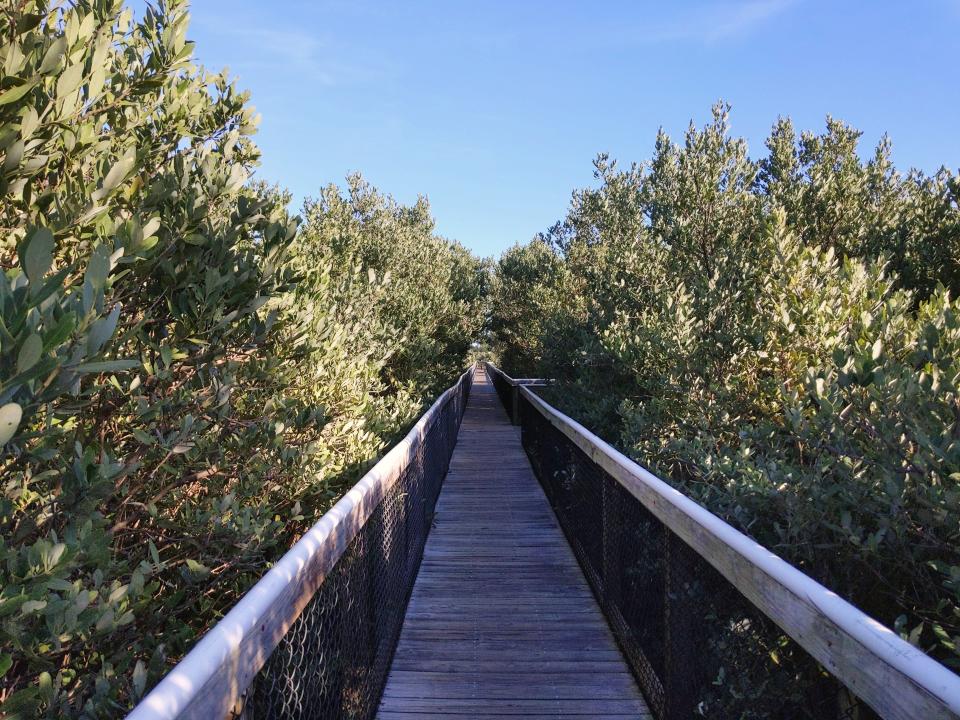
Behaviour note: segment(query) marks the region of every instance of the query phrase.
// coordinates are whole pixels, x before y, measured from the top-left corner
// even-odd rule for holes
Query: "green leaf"
[[[18,403],[13,402],[0,406],[0,447],[9,442],[14,436],[18,428],[22,418],[22,408]]]
[[[84,63],[81,61],[67,67],[60,75],[57,80],[56,87],[56,95],[57,99],[62,99],[76,91],[82,82],[83,76]]]
[[[922,633],[924,628],[924,623],[920,623],[910,632],[908,638],[908,642],[916,647],[919,647],[920,639]]]
[[[38,679],[38,687],[41,697],[48,703],[53,700],[55,692],[53,685],[52,678],[49,672],[44,671],[39,674]]]
[[[134,669],[132,677],[135,696],[137,699],[143,695],[146,686],[147,676],[146,667],[142,660],[137,660]]]
[[[51,577],[45,584],[46,587],[54,591],[67,592],[73,591],[74,585],[63,578]]]
[[[151,436],[147,433],[137,428],[133,428],[132,433],[136,439],[140,442],[145,445],[151,445],[155,444],[156,440]]]
[[[114,622],[115,613],[112,609],[108,609],[100,616],[95,626],[96,631],[102,631],[112,626]]]
[[[91,255],[85,274],[85,279],[89,281],[94,289],[100,290],[105,284],[111,268],[110,255],[110,250],[105,244],[101,244],[96,247]]]
[[[43,20],[46,15],[39,13],[21,13],[17,19],[16,26],[16,33],[21,34],[26,33],[36,28]]]
[[[8,90],[2,94],[0,94],[0,106],[2,106],[17,101],[25,95],[37,85],[39,81],[37,80],[33,80]]]
[[[67,549],[66,543],[55,543],[43,557],[44,563],[47,568],[53,568],[59,563]]]
[[[77,39],[79,41],[85,41],[89,39],[93,32],[96,26],[96,15],[90,11],[83,19],[79,27]]]
[[[52,232],[48,228],[39,227],[28,238],[21,260],[22,266],[30,282],[38,282],[49,270],[52,263],[52,253],[55,245]]]
[[[44,56],[38,71],[41,74],[47,74],[58,68],[61,59],[66,49],[66,37],[60,36],[50,46]]]
[[[191,582],[199,581],[209,576],[211,572],[209,568],[198,562],[192,559],[187,559],[184,563],[185,567],[181,567],[181,573],[184,578]]]
[[[93,193],[91,197],[94,201],[98,201],[103,198],[111,194],[126,178],[134,167],[136,160],[134,152],[129,152],[126,156],[117,161],[111,168],[103,180],[101,188]]]
[[[161,220],[159,216],[150,219],[142,228],[142,236],[141,245],[143,240],[152,237],[159,229],[161,225]]]
[[[31,286],[30,301],[35,308],[41,306],[48,298],[64,289],[63,282],[70,273],[70,268],[66,267],[53,274],[47,273],[43,278],[42,283],[34,283]]]
[[[120,305],[116,304],[113,308],[108,316],[99,319],[91,325],[88,336],[87,343],[87,353],[91,356],[98,353],[112,336],[116,328],[120,311]]]
[[[19,167],[23,157],[25,145],[22,139],[16,141],[7,149],[2,166],[3,172],[10,172]]]
[[[24,615],[33,613],[44,609],[47,605],[47,601],[43,600],[29,600],[20,605],[20,612]]]
[[[103,373],[124,371],[139,367],[142,364],[137,360],[119,360],[85,363],[75,366],[74,371],[78,373]]]
[[[78,223],[82,225],[92,221],[98,216],[109,210],[109,204],[97,205],[93,203],[90,203],[78,220]]]
[[[17,374],[25,372],[34,366],[40,359],[43,351],[43,344],[41,336],[37,333],[33,333],[25,340],[18,353],[17,366]]]
[[[5,653],[0,656],[0,677],[1,679],[12,666],[13,662],[12,656]]]
[[[22,117],[21,123],[20,134],[22,139],[29,139],[40,123],[38,111],[32,106],[27,108]]]
[[[56,325],[50,330],[46,334],[44,338],[44,348],[48,350],[54,349],[60,345],[70,336],[74,329],[76,324],[76,315],[72,311],[63,315]]]

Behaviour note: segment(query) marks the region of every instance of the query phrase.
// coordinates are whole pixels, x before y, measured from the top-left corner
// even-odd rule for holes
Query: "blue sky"
[[[790,115],[799,129],[821,129],[828,113],[863,129],[865,153],[888,131],[899,168],[960,168],[960,101],[956,73],[960,47],[960,0],[867,1],[805,0],[740,0],[693,2],[512,1],[508,2],[294,0],[278,3],[249,0],[193,0],[191,31],[199,59],[210,68],[229,67],[263,116],[258,141],[263,151],[262,178],[288,187],[299,201],[354,170],[404,203],[428,195],[439,232],[489,256],[550,226],[564,215],[572,189],[593,183],[591,160],[603,150],[624,162],[649,158],[660,125],[679,141],[690,119],[702,125],[717,98],[733,104],[732,126],[757,155],[776,116]]]

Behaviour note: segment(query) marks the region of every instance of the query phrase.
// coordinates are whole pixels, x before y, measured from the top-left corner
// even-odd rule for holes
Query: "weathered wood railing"
[[[889,720],[935,720],[960,718],[960,678],[888,629],[637,464],[492,366],[487,369],[494,381],[517,389],[518,405],[504,406],[519,416],[524,446],[569,540],[656,717],[676,720],[695,717],[818,718],[863,720],[874,712]]]
[[[960,678],[872,619],[633,462],[491,365],[487,369],[508,411],[521,426],[524,447],[593,590],[657,718],[675,720],[697,717],[818,718],[864,720],[874,712],[889,720],[960,718]],[[473,376],[471,369],[431,407],[410,433],[288,552],[151,692],[129,716],[137,720],[243,717],[372,718],[386,677],[436,501],[455,441]]]
[[[485,362],[484,365],[503,406],[514,425],[519,425],[519,413],[520,387],[545,387],[551,383],[549,379],[535,378],[512,378],[503,373],[491,363]]]
[[[294,545],[128,716],[131,720],[216,719],[238,714],[248,717],[370,718],[375,714],[432,518],[433,509],[454,446],[474,374],[472,367],[436,401],[403,439]]]

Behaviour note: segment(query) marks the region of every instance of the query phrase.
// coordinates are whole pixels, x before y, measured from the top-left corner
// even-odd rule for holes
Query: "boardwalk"
[[[511,426],[487,378],[478,373],[437,509],[436,523],[430,534],[378,715],[383,720],[426,718],[490,718],[521,716],[526,720],[569,717],[611,718],[648,717],[646,706],[538,484],[520,444],[518,429]]]

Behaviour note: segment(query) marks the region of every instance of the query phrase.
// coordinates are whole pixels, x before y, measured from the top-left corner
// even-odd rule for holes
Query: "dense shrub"
[[[494,349],[499,353],[499,362],[521,378],[531,376],[544,361],[544,355],[550,350],[543,345],[543,339],[548,333],[544,325],[554,319],[558,302],[556,295],[561,286],[562,261],[545,242],[535,241],[527,245],[517,245],[505,251],[498,260],[490,284],[489,321]],[[547,313],[541,313],[540,309],[548,309]]]
[[[348,178],[345,195],[335,186],[327,186],[317,200],[307,201],[304,212],[305,228],[301,242],[309,248],[310,263],[330,264],[339,278],[353,266],[361,266],[389,287],[377,304],[377,314],[398,333],[391,355],[384,365],[384,374],[394,385],[411,383],[419,387],[439,387],[462,370],[462,364],[484,318],[484,299],[488,274],[482,262],[460,245],[436,235],[427,202],[422,198],[409,208],[376,191],[357,174]]]
[[[251,109],[229,80],[193,64],[184,0],[161,2],[136,21],[120,0],[92,0],[68,4],[23,0],[3,8],[0,98],[0,223],[0,434],[2,482],[0,501],[0,699],[4,716],[116,716],[129,707],[393,439],[464,361],[483,286],[477,264],[463,249],[434,236],[425,202],[406,209],[358,185],[348,201],[327,190],[321,203],[308,205],[305,231],[298,235],[283,192],[247,182],[258,158]]]
[[[689,130],[682,147],[660,134],[652,161],[621,171],[604,155],[596,163],[599,187],[575,192],[567,219],[529,245],[511,250],[501,259],[492,286],[491,335],[508,371],[559,378],[549,397],[729,521],[943,661],[960,668],[960,400],[960,307],[955,299],[960,239],[957,178],[944,170],[929,178],[914,170],[904,179],[891,167],[886,139],[867,163],[857,157],[855,131],[830,119],[825,134],[795,137],[787,120],[776,123],[764,160],[750,160],[744,141],[728,136],[726,106],[717,106],[711,124]]]

